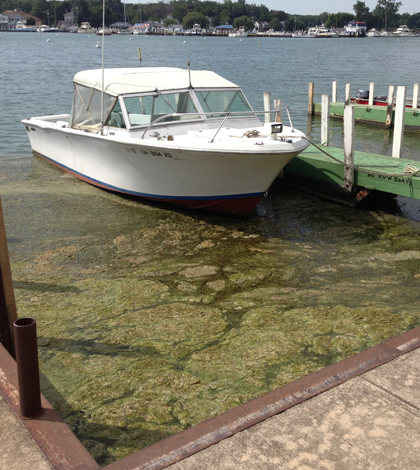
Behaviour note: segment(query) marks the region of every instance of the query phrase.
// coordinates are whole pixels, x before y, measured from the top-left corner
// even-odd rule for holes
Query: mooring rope
[[[380,172],[360,167],[354,165],[348,164],[338,159],[327,152],[321,147],[317,145],[310,140],[305,136],[303,138],[316,148],[329,157],[338,163],[346,167],[363,173],[389,177],[411,177],[415,176],[420,172],[420,168],[415,167],[415,166],[408,163],[404,169],[404,173],[400,174],[392,174]]]

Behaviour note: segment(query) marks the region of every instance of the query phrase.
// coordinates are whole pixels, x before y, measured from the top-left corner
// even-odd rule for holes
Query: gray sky
[[[291,2],[290,0],[247,0],[247,3],[264,4],[271,10],[282,10],[290,14],[305,14],[316,15],[324,12],[333,13],[344,12],[353,13],[353,6],[357,0],[295,0]],[[399,13],[404,13],[406,12],[412,14],[420,11],[420,0],[402,0],[402,5],[400,8]],[[366,5],[372,10],[377,6],[377,0],[364,0]]]

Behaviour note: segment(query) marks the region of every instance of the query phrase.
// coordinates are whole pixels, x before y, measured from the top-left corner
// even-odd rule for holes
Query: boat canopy
[[[119,95],[124,95],[125,104],[131,113],[130,126],[149,124],[160,115],[175,113],[197,113],[197,109],[187,91],[190,86],[190,74],[188,70],[174,68],[153,67],[147,68],[104,69],[104,93],[102,98],[102,69],[83,71],[76,74],[74,78],[74,97],[70,127],[94,132],[98,132],[103,125],[102,120],[109,124],[114,121],[111,110],[114,118],[118,112],[120,124],[115,127],[125,127],[118,101]],[[191,86],[196,89],[197,98],[205,111],[247,111],[251,110],[238,86],[210,71],[191,71]],[[198,119],[198,116],[187,116],[179,119]],[[165,93],[165,98],[158,98],[161,92]],[[135,99],[129,96],[138,95],[143,97]],[[103,104],[103,118],[101,109]]]
[[[144,93],[153,92],[157,90],[162,91],[185,89],[190,87],[190,73],[191,75],[191,84],[193,88],[239,88],[238,86],[214,73],[210,71],[190,71],[177,68],[151,67],[149,68],[130,68],[108,69],[104,69],[104,92],[109,95],[116,97],[120,95],[134,93]],[[102,69],[95,69],[80,72],[76,74],[73,81],[76,84],[102,91]]]

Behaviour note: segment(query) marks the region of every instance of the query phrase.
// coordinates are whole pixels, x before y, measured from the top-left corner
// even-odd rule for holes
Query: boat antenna
[[[189,76],[189,88],[192,88],[191,79],[190,61],[187,61],[188,70]]]
[[[105,0],[103,0],[103,4],[102,31],[102,79],[101,100],[101,132],[103,132],[104,122],[104,48],[105,42],[104,44],[105,36]]]

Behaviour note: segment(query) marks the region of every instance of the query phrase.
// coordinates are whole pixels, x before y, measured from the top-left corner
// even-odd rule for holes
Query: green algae
[[[417,325],[420,275],[420,224],[379,211],[360,211],[344,208],[277,188],[249,219],[238,219],[208,214],[170,210],[113,196],[69,179],[54,196],[56,221],[50,206],[45,217],[42,210],[49,203],[37,193],[33,196],[33,224],[26,226],[20,218],[7,217],[7,209],[14,207],[14,195],[5,201],[8,236],[23,237],[26,243],[10,244],[12,267],[19,315],[37,319],[42,390],[97,461],[103,465],[365,349]],[[64,201],[62,187],[66,188],[69,201]]]

